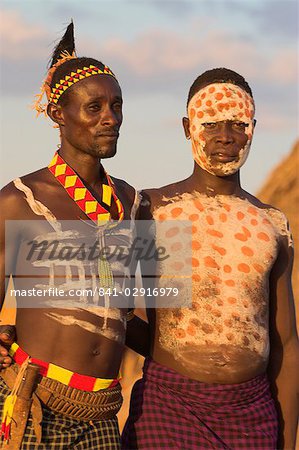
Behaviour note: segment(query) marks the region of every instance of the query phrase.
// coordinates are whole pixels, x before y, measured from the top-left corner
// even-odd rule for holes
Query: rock
[[[276,168],[271,172],[266,181],[260,190],[256,195],[260,200],[266,203],[278,208],[284,212],[288,219],[294,240],[295,252],[294,268],[293,270],[292,281],[297,313],[297,323],[299,326],[299,213],[299,179],[298,175],[299,171],[299,141],[297,141],[286,158],[282,160]]]

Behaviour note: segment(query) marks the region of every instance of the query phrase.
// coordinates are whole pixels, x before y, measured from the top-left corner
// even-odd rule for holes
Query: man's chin
[[[106,159],[114,157],[117,151],[116,145],[115,147],[106,149],[105,148],[97,149],[95,150],[96,156],[100,159]]]
[[[231,167],[228,165],[224,165],[223,163],[222,167],[213,168],[213,174],[219,177],[227,177],[235,174],[239,169],[239,167]]]

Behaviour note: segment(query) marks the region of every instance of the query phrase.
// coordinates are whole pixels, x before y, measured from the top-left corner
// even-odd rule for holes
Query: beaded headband
[[[50,69],[41,87],[41,92],[35,96],[36,100],[32,107],[37,111],[37,115],[43,113],[47,116],[47,104],[52,103],[57,104],[62,94],[70,87],[77,82],[83,79],[93,75],[105,74],[110,75],[116,78],[112,71],[106,65],[101,69],[93,65],[73,71],[58,83],[51,89],[50,86],[54,73],[59,66],[68,60],[77,58],[77,57],[74,51],[71,55],[66,50],[60,54],[59,60]],[[42,104],[42,99],[45,93],[46,95],[48,103],[43,103]]]
[[[83,67],[83,69],[77,69],[76,71],[72,71],[70,75],[66,75],[64,79],[61,79],[60,82],[55,84],[55,88],[54,86],[49,97],[49,103],[57,103],[62,94],[71,86],[77,82],[87,77],[94,75],[103,74],[107,74],[113,76],[115,79],[115,76],[111,70],[106,66],[102,70],[97,67],[93,65],[87,67]]]

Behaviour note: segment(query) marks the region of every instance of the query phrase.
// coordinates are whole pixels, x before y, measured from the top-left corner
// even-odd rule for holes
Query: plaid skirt
[[[71,449],[78,450],[97,450],[120,450],[120,438],[117,417],[108,420],[94,421],[90,423],[68,418],[60,414],[55,413],[46,408],[43,408],[42,437],[42,442],[38,444],[34,431],[31,417],[29,417],[24,435],[21,450],[56,450],[60,449],[67,450]],[[5,399],[10,392],[3,380],[0,377],[0,411],[2,412]]]
[[[202,383],[188,378],[147,358],[145,363],[143,379],[136,382],[132,391],[129,417],[125,426],[122,438],[122,450],[149,449],[166,449],[189,450],[197,449],[256,450],[275,450],[277,446],[277,435],[278,427],[276,410],[270,391],[266,375],[260,375],[249,381],[239,384],[227,385]]]

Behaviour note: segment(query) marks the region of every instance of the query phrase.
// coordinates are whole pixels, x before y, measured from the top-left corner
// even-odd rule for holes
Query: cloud
[[[263,1],[257,9],[252,11],[252,16],[256,17],[260,29],[265,33],[270,33],[275,36],[284,39],[288,37],[294,37],[298,39],[298,2],[291,0],[274,0],[270,1]]]
[[[163,80],[163,76],[167,75],[168,80],[179,76],[184,77],[189,74],[194,77],[207,68],[218,67],[229,67],[254,80],[266,81],[272,83],[287,84],[296,82],[298,74],[297,67],[297,56],[295,50],[276,47],[270,53],[261,47],[257,47],[254,41],[234,34],[230,31],[217,29],[207,32],[202,37],[194,34],[186,35],[175,32],[156,28],[142,33],[130,41],[118,38],[108,39],[102,46],[101,51],[105,56],[119,65],[134,79],[138,78]]]
[[[188,70],[193,67],[198,59],[197,53],[198,45],[196,41],[190,37],[184,38],[173,32],[156,29],[145,32],[134,40],[130,42],[119,39],[110,39],[103,45],[103,49],[106,54],[117,59],[128,67],[131,71],[139,76],[151,76],[157,73],[162,73],[166,71],[179,71]]]
[[[299,5],[296,0],[260,0],[259,2],[254,1],[226,0],[225,7],[233,11],[236,11],[247,16],[249,20],[253,18],[258,31],[275,39],[281,39],[298,38],[298,12]]]
[[[296,116],[287,114],[283,114],[281,111],[277,110],[277,111],[270,109],[268,105],[262,107],[260,113],[258,117],[258,125],[263,131],[267,131],[276,130],[274,132],[292,130],[290,129],[296,130],[297,124]]]
[[[269,46],[268,38],[261,36],[258,45],[254,33],[248,35],[244,29],[243,35],[235,29],[229,28],[227,23],[221,22],[216,17],[210,18],[195,16],[188,23],[188,29],[155,27],[123,38],[117,37],[107,37],[99,42],[95,37],[79,36],[80,55],[91,55],[109,65],[119,78],[124,94],[141,98],[146,92],[158,97],[162,93],[167,93],[173,98],[185,99],[189,88],[194,79],[205,70],[215,67],[228,67],[242,74],[252,86],[258,105],[267,104],[269,111],[263,112],[259,111],[259,118],[263,116],[271,129],[288,126],[285,120],[288,110],[295,118],[297,113],[295,104],[298,73],[296,45],[292,44],[284,47],[281,43]],[[7,23],[2,32],[2,44],[1,87],[2,95],[28,95],[32,97],[37,91],[45,74],[47,58],[53,47],[50,43],[54,37],[39,26],[33,26],[22,19],[20,15],[11,11],[6,11],[3,17]],[[275,109],[280,118],[274,118],[268,113]],[[17,29],[14,37],[10,37],[9,29]]]
[[[49,41],[48,33],[39,25],[35,25],[25,22],[21,15],[17,11],[11,10],[0,10],[1,20],[0,38],[1,42],[0,53],[2,58],[8,58],[12,60],[23,59],[41,56],[44,52],[44,43]]]
[[[266,74],[265,74],[268,79],[273,80],[279,83],[285,84],[292,83],[296,83],[298,79],[298,57],[295,52],[289,49],[278,49],[275,54],[273,58],[269,62],[267,68]]]
[[[294,129],[297,115],[294,92],[297,92],[297,81],[298,77],[297,56],[295,49],[289,48],[275,47],[270,49],[257,46],[254,40],[239,36],[228,30],[214,29],[198,37],[192,32],[188,35],[183,35],[178,32],[170,32],[156,28],[142,33],[132,40],[109,39],[102,46],[101,51],[103,55],[111,61],[120,78],[121,85],[125,85],[128,92],[140,95],[146,90],[154,95],[160,92],[167,92],[180,98],[185,98],[189,87],[197,75],[208,69],[215,67],[228,67],[242,74],[248,81],[252,88],[257,101],[258,119],[265,129],[272,130],[281,130]],[[293,121],[288,117],[291,113]],[[171,117],[168,126],[172,123]]]

